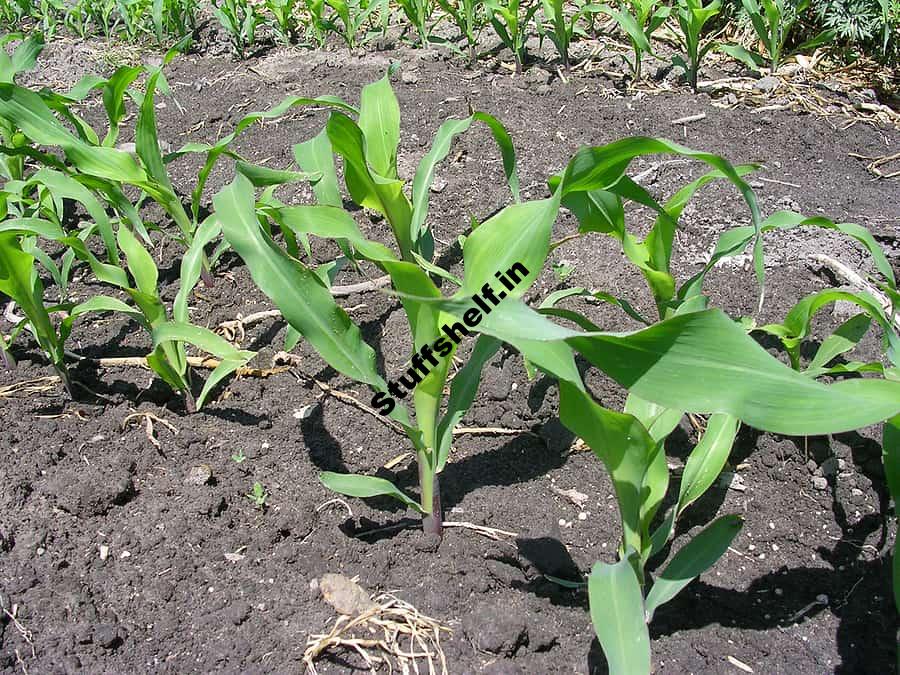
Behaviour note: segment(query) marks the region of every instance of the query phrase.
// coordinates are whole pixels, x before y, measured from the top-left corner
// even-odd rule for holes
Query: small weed
[[[267,506],[267,500],[269,495],[263,486],[260,482],[255,482],[252,487],[252,491],[245,495],[257,508],[264,511]]]

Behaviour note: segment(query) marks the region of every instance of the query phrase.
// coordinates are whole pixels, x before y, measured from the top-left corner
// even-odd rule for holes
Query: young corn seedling
[[[754,261],[762,283],[762,225],[756,198],[740,176],[754,167],[733,167],[720,157],[658,139],[630,138],[597,148],[581,148],[562,173],[550,181],[554,202],[566,205],[579,219],[579,233],[600,232],[621,241],[626,258],[642,272],[656,302],[660,320],[650,324],[626,301],[598,291],[591,296],[615,304],[647,327],[631,332],[606,332],[580,313],[555,307],[563,297],[587,293],[581,289],[559,292],[535,312],[517,298],[499,305],[475,330],[513,346],[532,364],[560,382],[560,420],[594,450],[611,475],[622,522],[623,537],[616,563],[598,562],[587,581],[592,621],[612,674],[651,673],[651,656],[648,624],[655,612],[724,554],[742,525],[739,516],[721,516],[675,553],[657,575],[651,562],[672,537],[678,517],[712,485],[724,465],[740,424],[783,435],[817,435],[853,430],[894,417],[900,410],[900,381],[870,378],[839,381],[827,386],[788,367],[757,344],[742,325],[709,305],[701,284],[715,260],[678,288],[670,269],[677,220],[689,199],[706,183],[725,177],[739,189],[750,209],[752,225],[723,233],[714,258],[735,254],[754,242]],[[673,153],[707,163],[714,170],[682,188],[662,206],[625,173],[633,158],[655,153]],[[656,524],[669,484],[664,441],[685,414],[709,415],[705,431],[687,461],[675,506]],[[629,391],[624,413],[604,408],[587,392],[573,357],[576,353]],[[633,201],[655,210],[658,218],[641,242],[625,226],[624,201]],[[520,226],[521,246],[538,260],[549,251],[549,232]],[[442,310],[459,318],[467,305],[462,298],[433,301]],[[484,238],[500,227],[488,220],[475,231]],[[548,320],[555,315],[582,328],[576,331]],[[466,275],[478,261],[464,249]]]
[[[525,46],[529,33],[529,26],[534,20],[536,13],[541,7],[540,2],[527,3],[523,6],[520,0],[484,0],[485,7],[488,12],[491,25],[504,46],[511,51],[515,61],[515,67],[517,75],[521,73],[527,60],[527,54]]]
[[[721,11],[721,0],[714,0],[704,5],[702,0],[677,0],[674,12],[681,30],[678,38],[683,54],[675,55],[672,60],[675,65],[683,70],[693,91],[696,92],[700,63],[705,56],[716,44],[714,40],[704,38],[706,24]]]
[[[434,0],[396,0],[403,13],[415,31],[418,39],[418,45],[425,47],[430,41],[432,28],[431,23],[435,8]]]
[[[30,18],[31,14],[31,5],[30,0],[0,0],[0,27],[7,31],[16,31],[20,30],[25,19]]]
[[[437,132],[431,148],[419,164],[409,196],[397,170],[397,150],[400,138],[400,109],[387,77],[364,88],[357,120],[341,112],[332,113],[322,134],[294,148],[301,169],[319,171],[323,177],[315,184],[317,206],[286,206],[266,197],[257,203],[251,182],[241,176],[214,197],[216,218],[222,222],[225,237],[247,265],[257,286],[274,302],[294,331],[308,341],[333,369],[374,389],[372,406],[401,424],[415,450],[419,465],[420,496],[417,502],[387,480],[370,476],[323,473],[320,480],[336,492],[359,497],[390,495],[422,514],[424,531],[440,535],[442,527],[439,475],[448,461],[453,428],[474,400],[482,368],[498,349],[496,340],[478,339],[468,364],[454,377],[444,414],[440,412],[451,359],[459,342],[469,331],[467,324],[456,322],[446,325],[447,315],[432,308],[431,301],[442,296],[431,275],[462,285],[466,294],[484,288],[497,270],[505,270],[520,262],[528,269],[539,269],[543,261],[515,261],[501,253],[495,240],[482,241],[481,226],[465,241],[468,252],[480,251],[481,267],[462,282],[433,263],[434,241],[427,219],[429,194],[436,166],[448,156],[453,138],[478,121],[487,125],[501,148],[507,179],[515,197],[518,193],[514,151],[506,131],[495,118],[483,113],[446,121]],[[414,351],[411,367],[398,382],[389,384],[376,370],[375,351],[361,339],[360,329],[333,299],[327,281],[291,254],[290,238],[309,235],[337,240],[351,257],[373,263],[389,276],[408,317]],[[363,237],[354,219],[343,209],[333,154],[343,159],[345,185],[352,201],[382,215],[392,231],[397,251]],[[511,233],[523,219],[544,219],[549,211],[543,201],[511,206],[485,222],[500,222]],[[270,233],[276,227],[290,235],[288,252],[274,244]],[[536,276],[533,272],[515,288],[521,294]],[[416,415],[413,423],[404,401],[410,394]]]
[[[619,26],[626,34],[632,47],[633,57],[629,65],[631,69],[633,82],[641,79],[642,61],[645,54],[653,55],[653,51],[651,43],[652,36],[655,32],[670,16],[671,8],[661,3],[657,0],[631,0],[617,9],[604,5],[598,8],[598,12],[605,14],[613,18]]]
[[[313,46],[320,48],[324,46],[327,34],[333,30],[331,25],[325,15],[325,0],[304,0],[304,4],[307,16],[305,25],[306,29],[305,32],[307,39],[311,40]]]
[[[274,20],[270,24],[274,30],[280,42],[284,44],[291,44],[296,43],[299,26],[298,12],[299,4],[299,0],[266,0],[265,5]]]
[[[196,30],[196,18],[200,9],[198,0],[153,0],[151,14],[154,35],[158,46],[163,46],[169,39],[179,40]]]
[[[338,20],[330,19],[327,24],[330,30],[338,35],[346,44],[349,50],[353,50],[369,41],[371,35],[365,34],[360,40],[360,35],[374,14],[386,11],[385,4],[381,2],[364,3],[359,0],[325,0],[326,4],[333,10]]]
[[[213,13],[230,40],[235,55],[241,59],[245,58],[249,49],[252,49],[256,41],[256,32],[261,20],[255,6],[247,0],[213,0]]]
[[[459,31],[461,37],[465,42],[465,52],[455,47],[452,42],[444,43],[462,55],[467,56],[469,65],[473,65],[477,58],[476,47],[479,35],[485,23],[483,12],[483,4],[478,0],[437,0],[440,7],[450,18]]]
[[[567,16],[565,10],[565,4],[563,0],[542,0],[542,11],[545,22],[549,24],[549,29],[539,25],[542,36],[546,35],[554,44],[560,57],[564,69],[567,74],[570,70],[569,47],[571,42],[576,33],[583,32],[578,26],[578,22],[583,16],[599,10],[600,6],[591,4],[583,5]]]
[[[717,45],[719,50],[738,59],[753,69],[758,69],[767,59],[771,73],[777,71],[783,60],[785,48],[797,22],[810,5],[809,0],[800,0],[794,3],[783,0],[741,0],[744,9],[760,42],[764,47],[765,55],[747,50],[740,45]],[[835,35],[834,31],[826,30],[795,48],[799,51],[815,48],[831,40]]]

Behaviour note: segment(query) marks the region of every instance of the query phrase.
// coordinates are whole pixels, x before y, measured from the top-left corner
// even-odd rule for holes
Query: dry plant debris
[[[309,635],[303,659],[309,675],[316,675],[315,661],[329,650],[351,650],[360,656],[373,674],[378,666],[385,665],[391,673],[395,668],[404,674],[425,672],[447,674],[447,665],[440,643],[441,632],[452,632],[438,621],[424,615],[411,605],[389,593],[382,593],[370,597],[357,582],[339,574],[324,574],[317,584],[326,602],[341,614],[327,633]],[[427,671],[420,669],[419,661],[427,662]]]

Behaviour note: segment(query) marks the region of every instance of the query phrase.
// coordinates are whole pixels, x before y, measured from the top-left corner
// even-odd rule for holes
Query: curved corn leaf
[[[582,438],[604,464],[613,483],[622,521],[624,547],[639,551],[643,550],[642,510],[645,504],[644,482],[657,453],[658,445],[649,435],[645,428],[634,416],[609,410],[599,405],[587,394],[561,380],[559,409],[561,422],[575,434]]]
[[[353,474],[342,474],[331,472],[320,472],[319,477],[320,481],[328,488],[341,494],[355,497],[366,498],[386,495],[394,498],[420,513],[426,513],[420,505],[400,490],[388,480],[375,477]]]
[[[276,186],[294,182],[309,181],[314,181],[320,178],[322,174],[273,169],[239,160],[235,164],[236,171],[250,180],[255,187]]]
[[[719,309],[678,315],[642,330],[629,333],[580,333],[554,324],[517,300],[506,300],[493,310],[475,329],[509,343],[539,367],[577,387],[583,386],[578,376],[562,369],[560,358],[549,358],[546,351],[534,350],[533,345],[543,343],[567,344],[627,389],[646,400],[663,406],[698,413],[727,413],[756,428],[786,435],[814,435],[847,431],[877,423],[900,412],[900,382],[874,379],[851,379],[824,386],[777,361]],[[472,303],[457,299],[437,301],[443,310],[459,318]]]
[[[855,348],[859,342],[869,330],[872,322],[870,317],[863,312],[847,320],[822,342],[803,374],[812,377],[817,377],[828,371],[827,364],[839,356]]]
[[[17,74],[31,70],[35,65],[37,57],[44,48],[44,37],[36,31],[23,40],[16,48],[11,56],[7,53],[4,47],[10,40],[23,38],[22,34],[14,33],[5,35],[0,43],[0,82],[13,82]]]
[[[446,464],[451,447],[453,430],[474,402],[481,380],[484,367],[501,347],[500,341],[485,335],[479,335],[468,360],[452,380],[445,413],[438,427],[435,447],[437,456],[436,471],[440,472]]]
[[[245,262],[255,283],[281,310],[286,320],[310,342],[326,362],[341,373],[382,390],[387,385],[375,370],[375,352],[362,340],[359,329],[335,302],[330,292],[317,275],[297,260],[286,255],[261,228],[257,219],[252,184],[242,176],[237,176],[233,182],[217,194],[213,200],[217,218],[221,224],[225,237]]]
[[[854,239],[863,245],[869,252],[877,269],[886,280],[890,291],[897,292],[896,280],[891,266],[877,242],[867,229],[854,223],[836,223],[824,217],[806,217],[793,211],[779,211],[766,218],[759,227],[762,233],[778,229],[785,230],[803,226],[813,226],[840,232]],[[708,262],[702,271],[687,281],[679,290],[679,299],[701,294],[703,280],[706,274],[719,260],[742,252],[754,238],[754,229],[750,227],[737,227],[722,233]]]
[[[386,179],[397,179],[397,153],[400,137],[400,114],[399,105],[390,83],[390,72],[381,79],[363,87],[361,94],[358,125],[364,139],[364,156],[369,168],[377,174]]]
[[[651,620],[656,609],[673,598],[687,585],[710,567],[724,554],[743,525],[743,519],[736,515],[728,515],[718,518],[678,551],[662,573],[655,581],[646,599],[647,622]]]
[[[318,135],[308,141],[295,145],[293,150],[295,159],[298,165],[304,171],[311,174],[316,173],[321,176],[312,184],[314,193],[320,205],[339,207],[343,206],[334,161],[331,143],[328,137],[326,129],[322,129]]]
[[[221,225],[215,217],[211,216],[203,222],[197,230],[190,246],[182,259],[180,271],[180,286],[173,303],[172,315],[175,321],[189,323],[188,300],[201,275],[205,257],[204,248],[221,234]]]
[[[330,115],[326,127],[329,139],[335,152],[343,158],[345,183],[352,198],[359,205],[377,211],[385,216],[397,241],[403,259],[410,260],[414,242],[410,236],[410,226],[412,211],[409,201],[403,191],[403,182],[395,177],[386,177],[370,170],[366,156],[366,141],[362,129],[352,120],[344,114],[335,112]]]
[[[196,408],[200,409],[214,386],[237,369],[245,365],[249,360],[255,356],[255,352],[237,349],[223,338],[206,328],[182,322],[166,322],[155,326],[152,331],[155,349],[168,342],[181,343],[186,342],[194,345],[218,358],[221,362],[208,377],[196,402]]]
[[[70,199],[81,203],[98,227],[100,235],[106,247],[109,261],[113,264],[118,264],[118,251],[114,232],[110,221],[103,206],[90,190],[77,180],[59,171],[47,168],[41,168],[29,178],[29,183],[40,183],[46,186],[55,197]]]
[[[39,95],[29,90],[10,83],[0,83],[0,117],[5,118],[20,129],[26,136],[39,145],[60,147],[69,159],[81,172],[102,178],[139,185],[147,181],[147,175],[129,154],[112,148],[91,146],[73,135],[54,117],[49,107]]]
[[[63,346],[43,302],[44,287],[34,269],[34,258],[22,250],[17,233],[13,231],[0,232],[0,293],[4,293],[15,301],[31,325],[36,339],[66,383]]]
[[[692,450],[685,465],[680,486],[676,515],[680,515],[683,510],[706,492],[720,474],[729,456],[739,427],[739,422],[733,416],[721,413],[712,415],[708,420],[706,430],[697,444]]]

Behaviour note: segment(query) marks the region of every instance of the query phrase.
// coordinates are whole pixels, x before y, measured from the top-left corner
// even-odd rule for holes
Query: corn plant
[[[501,303],[475,330],[514,346],[531,364],[560,381],[560,420],[592,448],[611,475],[622,523],[622,539],[615,563],[597,562],[587,580],[591,617],[612,673],[651,673],[651,655],[648,625],[656,611],[722,556],[742,525],[739,517],[726,515],[715,520],[676,552],[664,566],[653,562],[670,544],[678,517],[712,485],[726,460],[740,424],[784,435],[812,435],[849,431],[894,417],[900,409],[900,380],[873,378],[844,379],[828,386],[787,366],[754,342],[743,325],[709,305],[702,291],[703,279],[718,259],[754,246],[754,265],[762,284],[762,229],[785,219],[762,220],[755,196],[741,176],[755,167],[733,167],[719,157],[658,139],[630,138],[597,148],[581,148],[562,173],[550,180],[554,203],[566,205],[577,216],[580,234],[598,232],[619,240],[626,258],[641,271],[657,304],[659,320],[651,323],[639,315],[627,301],[599,292],[594,297],[615,304],[648,327],[632,332],[606,332],[577,312],[556,307],[557,301],[585,290],[559,291],[535,312],[518,298]],[[751,224],[724,233],[708,266],[678,287],[670,269],[678,218],[691,197],[711,180],[727,179],[739,189],[749,207]],[[662,206],[625,173],[631,160],[650,153],[673,153],[708,163],[713,170],[680,189]],[[659,520],[659,510],[670,485],[664,449],[665,440],[684,414],[709,415],[705,432],[689,455],[674,507]],[[546,258],[554,215],[545,221],[519,221],[515,237],[488,220],[475,233],[505,243],[504,256]],[[575,352],[628,391],[624,413],[604,408],[588,394],[574,360]],[[650,208],[658,215],[646,238],[641,242],[626,228],[624,204],[629,200]],[[464,313],[466,298],[433,301],[436,307],[458,318]],[[465,275],[480,263],[473,251],[463,249]],[[833,226],[864,243],[871,240],[852,227]],[[564,327],[549,320],[555,316],[576,324],[580,330]],[[892,276],[885,289],[895,292]]]
[[[151,30],[150,20],[151,6],[151,0],[115,0],[124,37],[129,42],[137,42],[145,35],[150,34]]]
[[[484,4],[489,16],[490,23],[503,45],[512,52],[515,62],[516,73],[521,73],[527,58],[525,44],[529,34],[529,26],[534,20],[536,13],[541,7],[540,2],[522,3],[518,0],[484,0]]]
[[[228,37],[235,54],[242,59],[246,56],[248,50],[253,48],[256,41],[256,32],[261,20],[255,6],[247,0],[213,0],[213,13]]]
[[[79,0],[72,8],[72,13],[82,14],[86,14],[95,29],[108,39],[112,36],[118,21],[116,13],[117,9],[116,0]],[[80,16],[77,20],[82,20]]]
[[[6,30],[20,30],[24,20],[31,17],[31,4],[30,0],[0,0],[0,25]]]
[[[39,0],[36,4],[34,18],[39,21],[40,30],[48,40],[52,39],[56,34],[59,27],[63,22],[66,8],[64,0]]]
[[[299,0],[266,0],[265,5],[274,19],[271,25],[280,41],[285,44],[291,44],[296,43],[299,26],[299,22],[297,12],[299,5]]]
[[[717,49],[741,61],[753,69],[758,69],[767,59],[770,72],[777,71],[785,55],[785,48],[792,33],[802,14],[807,11],[810,5],[809,0],[801,0],[791,3],[784,0],[742,0],[742,4],[759,41],[764,46],[765,54],[749,51],[740,45],[719,44]],[[830,41],[835,35],[833,30],[825,30],[809,40],[797,46],[796,51],[811,49]]]
[[[332,28],[325,15],[325,0],[304,0],[304,6],[308,17],[305,24],[305,32],[307,39],[310,39],[315,47],[321,48],[324,46],[327,34],[331,32]]]
[[[198,0],[153,0],[151,11],[151,16],[154,34],[157,44],[161,46],[169,39],[179,40],[195,30],[197,15],[200,9]]]
[[[423,46],[427,45],[430,40],[430,36],[432,27],[430,24],[435,10],[435,4],[434,0],[397,0],[397,3],[410,24],[416,32],[419,45]]]
[[[245,262],[257,286],[280,308],[287,322],[337,371],[374,389],[372,406],[401,424],[415,450],[419,464],[420,499],[414,500],[387,480],[365,475],[320,474],[327,487],[350,496],[390,495],[422,514],[426,532],[440,534],[442,527],[439,475],[448,460],[453,428],[474,400],[482,368],[500,346],[494,339],[478,339],[469,362],[453,379],[445,413],[440,411],[451,358],[461,337],[469,332],[464,324],[454,324],[456,338],[444,337],[446,314],[432,309],[429,301],[442,297],[432,274],[452,284],[464,283],[432,262],[434,241],[427,219],[429,194],[436,166],[448,156],[453,138],[469,129],[475,121],[488,126],[500,147],[509,186],[514,196],[519,195],[513,147],[504,127],[490,115],[476,112],[464,119],[446,121],[438,131],[431,148],[419,164],[409,197],[397,172],[397,150],[400,137],[399,107],[387,77],[364,88],[356,121],[342,112],[332,112],[322,134],[295,147],[295,154],[302,170],[322,173],[315,187],[317,206],[286,206],[268,198],[256,199],[251,182],[241,176],[214,197],[215,214],[229,243]],[[412,366],[398,383],[389,384],[375,369],[375,351],[361,339],[359,328],[335,302],[328,289],[328,282],[289,252],[274,244],[270,234],[276,227],[297,237],[310,235],[338,240],[352,258],[371,261],[389,275],[409,320],[413,341]],[[352,217],[343,209],[333,155],[343,159],[345,187],[354,203],[381,214],[391,229],[398,251],[364,238]],[[464,293],[486,286],[496,270],[493,242],[481,242],[480,227],[466,240],[466,249],[482,251],[482,270],[466,279]],[[511,205],[485,222],[501,222],[512,229],[523,219],[545,218],[549,211],[543,202]],[[411,393],[416,415],[413,424],[403,400]],[[523,292],[536,276],[533,272],[518,288]],[[425,361],[435,366],[423,372]],[[534,260],[522,261],[530,270]]]
[[[714,0],[704,5],[703,0],[678,0],[674,10],[681,32],[677,37],[684,54],[673,56],[673,63],[683,70],[693,91],[697,92],[697,83],[700,64],[703,58],[716,44],[712,39],[704,39],[706,24],[721,11],[721,0]]]
[[[653,55],[653,50],[651,44],[652,35],[670,16],[671,8],[656,0],[631,0],[622,5],[620,9],[615,9],[605,5],[598,8],[598,12],[606,14],[614,19],[621,29],[626,33],[633,50],[633,60],[629,63],[634,81],[641,80],[642,60],[645,54]]]
[[[368,42],[371,36],[365,35],[360,39],[360,35],[370,20],[373,14],[387,11],[385,1],[364,3],[360,0],[323,0],[334,12],[338,20],[329,19],[326,25],[343,40],[351,51]]]
[[[542,36],[548,37],[555,46],[562,62],[564,70],[568,73],[570,69],[569,52],[569,46],[573,38],[580,30],[578,23],[582,17],[598,10],[600,5],[587,4],[581,6],[567,16],[565,12],[565,4],[563,0],[542,0],[542,11],[545,22],[549,24],[549,29],[539,25]]]
[[[450,18],[459,31],[460,35],[465,41],[465,54],[468,59],[469,65],[473,65],[477,57],[476,50],[477,40],[485,22],[483,14],[483,3],[477,0],[437,0],[440,7]],[[453,43],[448,42],[447,45],[454,49]],[[459,49],[459,53],[464,53]]]

